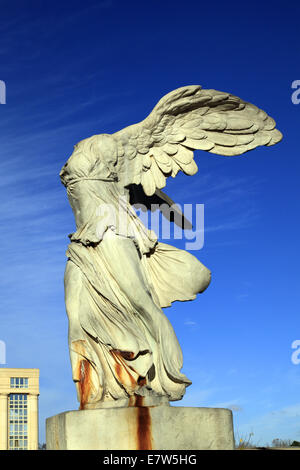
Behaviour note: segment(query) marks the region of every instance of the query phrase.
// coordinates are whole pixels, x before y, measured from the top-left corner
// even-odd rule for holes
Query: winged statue
[[[240,155],[259,146],[271,146],[282,140],[282,134],[276,129],[274,120],[257,107],[231,94],[195,86],[184,86],[165,95],[143,121],[110,135],[106,134],[95,135],[79,142],[60,172],[76,222],[76,232],[70,235],[65,274],[65,301],[69,324],[69,347],[73,378],[76,385],[80,409],[166,404],[181,399],[191,382],[181,371],[183,363],[182,352],[171,324],[162,309],[177,301],[191,301],[208,287],[211,277],[210,271],[191,253],[158,241],[156,234],[144,225],[132,206],[139,198],[149,202],[153,196],[172,205],[172,201],[162,192],[168,177],[175,177],[180,170],[188,176],[198,173],[193,151],[200,150],[226,156]]]

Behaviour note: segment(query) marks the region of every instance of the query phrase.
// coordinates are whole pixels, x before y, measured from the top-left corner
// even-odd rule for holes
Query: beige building
[[[34,450],[38,449],[38,407],[39,385],[39,369],[4,368],[0,368],[0,450]]]

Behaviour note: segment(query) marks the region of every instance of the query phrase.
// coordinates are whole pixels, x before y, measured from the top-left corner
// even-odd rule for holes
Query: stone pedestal
[[[47,450],[198,450],[232,450],[234,446],[234,441],[232,417],[232,413],[229,409],[214,408],[174,407],[163,406],[146,407],[110,408],[104,409],[73,411],[65,412],[46,419],[46,432]]]

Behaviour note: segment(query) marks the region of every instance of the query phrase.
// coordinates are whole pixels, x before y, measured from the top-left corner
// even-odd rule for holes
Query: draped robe
[[[91,171],[89,165],[76,164],[76,159],[70,159],[61,172],[61,180],[67,188],[68,197],[76,219],[77,231],[69,236],[71,241],[67,251],[68,259],[65,274],[65,294],[66,308],[69,319],[69,345],[73,376],[81,409],[132,404],[132,397],[142,397],[146,399],[181,400],[190,381],[182,372],[182,353],[174,331],[162,308],[170,306],[172,302],[192,300],[208,286],[211,272],[189,253],[158,241],[155,233],[144,226],[129,202],[129,191],[121,187],[113,174],[105,167],[99,165]]]

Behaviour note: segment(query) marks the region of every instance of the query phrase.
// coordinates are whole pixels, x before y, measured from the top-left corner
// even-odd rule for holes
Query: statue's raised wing
[[[119,148],[118,173],[121,183],[125,186],[141,184],[146,195],[151,197],[156,190],[164,187],[168,176],[175,177],[180,169],[189,176],[195,174],[198,169],[193,157],[193,150],[203,150],[213,153],[226,156],[240,155],[259,146],[271,146],[282,140],[282,134],[275,128],[275,121],[263,111],[233,95],[213,90],[205,90],[198,86],[187,86],[175,90],[164,96],[145,120],[115,133],[113,137],[117,140]]]

